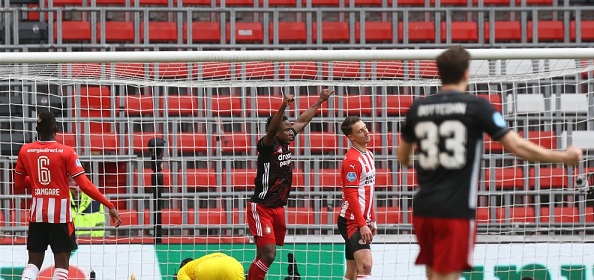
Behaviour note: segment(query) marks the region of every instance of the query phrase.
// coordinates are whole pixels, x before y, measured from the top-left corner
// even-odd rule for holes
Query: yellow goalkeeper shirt
[[[234,258],[221,253],[212,253],[192,261],[183,266],[179,271],[177,275],[177,280],[245,280],[244,270],[242,265]]]

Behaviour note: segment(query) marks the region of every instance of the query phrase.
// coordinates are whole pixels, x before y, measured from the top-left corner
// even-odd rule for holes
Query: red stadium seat
[[[557,167],[550,168],[548,167],[540,167],[539,181],[541,189],[556,188],[564,188],[568,186],[568,177],[567,172],[565,168]],[[534,188],[536,184],[536,170],[533,168],[531,168],[529,174],[529,183],[531,188]]]
[[[227,218],[226,211],[222,208],[200,208],[197,210],[199,219],[198,223],[202,225],[222,225],[227,224]],[[193,218],[193,211],[194,210],[190,209],[190,213],[192,213],[191,217]],[[191,223],[194,224],[194,222],[192,219]]]
[[[435,42],[435,26],[434,22],[408,22],[408,28],[407,32],[408,36],[408,42]],[[404,25],[401,21],[398,25],[398,41],[401,42],[403,41]]]
[[[306,22],[278,22],[277,27],[278,25],[278,42],[282,44],[285,43],[304,43],[307,41],[307,37]],[[270,41],[272,42],[274,38],[274,24],[270,23],[269,27]]]
[[[128,138],[132,137],[132,142],[133,152],[136,153],[148,152],[148,142],[153,138],[159,138],[163,139],[163,134],[155,132],[148,132],[142,133],[134,132],[136,133],[128,134],[126,136],[126,143],[129,143],[130,139]]]
[[[320,169],[320,174],[313,174],[310,182],[312,186],[316,186],[315,181],[314,181],[316,177],[319,178],[319,185],[317,185],[323,189],[330,190],[342,191],[342,187],[341,170],[339,169]]]
[[[564,30],[563,21],[544,21],[541,20],[537,22],[538,28],[538,42],[562,41],[564,40]],[[534,25],[532,21],[527,21],[527,32],[528,42],[531,42],[533,39],[533,25]]]
[[[92,133],[94,134],[90,134],[90,141],[89,146],[91,151],[106,152],[116,152],[120,147],[120,139],[119,135],[112,133],[106,133],[98,134]]]
[[[454,22],[456,21],[450,23],[450,34],[452,42],[474,42],[474,43],[478,42],[478,26],[477,22]],[[446,27],[446,23],[442,21],[441,26],[441,38],[442,42],[446,42],[447,36]],[[466,4],[466,0],[462,0],[459,2]]]
[[[287,66],[282,67],[288,67],[288,74],[290,78],[303,79],[315,79],[318,75],[318,67],[316,62],[289,62]]]
[[[391,207],[381,206],[376,208],[375,212],[377,220],[377,223],[380,225],[400,224],[403,222],[402,215],[403,213],[401,212],[399,207]]]
[[[376,154],[378,154],[382,153],[383,148],[386,147],[388,152],[388,154],[392,154],[394,150],[395,146],[393,143],[393,133],[387,133],[387,143],[382,142],[383,135],[379,133],[377,133],[371,132],[371,136],[370,143],[368,143],[368,148]]]
[[[198,100],[197,96],[189,95],[169,95],[167,101],[168,99],[167,106],[167,114],[175,116],[188,115],[194,115],[199,112],[198,105]]]
[[[184,213],[178,209],[162,209],[161,212],[161,221],[163,225],[180,225],[184,224],[181,216],[188,213]]]
[[[399,6],[425,6],[426,4],[425,0],[397,0],[398,7]],[[431,4],[430,5],[434,4],[435,1],[434,0],[430,0]]]
[[[483,5],[488,6],[509,6],[511,5],[511,1],[514,1],[512,0],[483,0]],[[477,6],[480,0],[473,0],[473,4]]]
[[[123,6],[127,5],[126,2],[126,0],[94,0],[96,1],[96,5],[101,6],[101,5],[116,6]],[[134,5],[134,0],[130,0],[129,2],[131,6]],[[91,2],[89,1],[88,1],[89,3]]]
[[[394,186],[392,176],[392,172],[387,168],[383,169],[379,168],[381,169],[376,169],[375,182],[375,187],[378,188],[391,188]]]
[[[110,88],[106,86],[81,86],[80,90],[81,108],[84,109],[92,109],[111,110],[111,99]]]
[[[557,137],[554,131],[528,131],[528,136],[526,137],[524,132],[522,131],[518,134],[522,137],[526,138],[531,141],[548,149],[557,149]]]
[[[305,187],[305,176],[309,176],[310,175],[309,173],[305,174],[303,170],[299,169],[293,169],[292,176],[292,186],[295,187],[301,187],[301,188]],[[311,177],[310,179],[310,185],[312,184]]]
[[[530,207],[512,207],[508,208],[496,208],[496,222],[499,223],[535,223],[535,213],[534,208]],[[506,219],[506,209],[509,209],[509,215]]]
[[[229,153],[231,152],[236,153],[248,153],[254,148],[251,143],[251,137],[249,134],[239,133],[226,133],[220,136],[215,136],[212,138],[218,138],[221,143],[222,151]]]
[[[263,43],[263,28],[262,23],[256,22],[235,22],[235,42],[240,43]],[[227,23],[226,27],[227,37],[227,42],[230,42],[231,38],[230,32],[231,28],[230,23]]]
[[[587,21],[583,20],[579,23],[581,24],[580,30],[581,40],[583,41],[590,42],[594,41],[594,20]],[[577,26],[576,21],[571,21],[570,26],[570,37],[572,41],[577,39]]]
[[[131,0],[131,3],[134,3],[134,1],[138,1],[139,5],[144,6],[142,5],[159,6],[168,6],[168,0]]]
[[[398,182],[398,184],[401,188],[406,189],[411,189],[409,190],[416,189],[418,186],[418,177],[415,170],[410,168],[406,169],[406,173],[403,168],[398,172],[397,173],[399,177]],[[406,181],[405,183],[405,179],[406,177]]]
[[[45,7],[49,7],[51,5],[50,4],[54,7],[73,6],[82,6],[84,2],[89,3],[90,3],[90,1],[78,0],[45,0],[44,3],[45,3]]]
[[[443,6],[466,6],[468,5],[468,1],[466,0],[440,0],[440,5]],[[435,0],[432,0],[431,3],[434,4]],[[470,7],[472,4],[471,2]]]
[[[181,185],[182,183],[182,177],[186,177],[188,189],[193,190],[202,190],[215,189],[220,186],[217,182],[217,175],[215,171],[210,169],[189,169],[184,173],[180,173],[178,176],[178,184]]]
[[[299,105],[299,110],[300,114],[302,113],[318,101],[319,97],[319,95],[307,95],[305,96],[301,96],[297,97],[297,101]],[[328,113],[328,102],[324,102],[320,107],[318,110],[317,114],[327,115]]]
[[[339,6],[340,2],[340,0],[302,0],[302,4],[305,8],[307,5],[308,1],[311,1],[311,5],[314,7],[319,6],[335,6],[335,7]]]
[[[221,95],[216,95],[209,98],[205,98],[204,101],[206,102],[205,107],[211,109],[213,116],[222,116],[237,115],[241,115],[245,103],[245,110],[249,112],[251,109],[251,98],[242,99],[242,97],[240,96],[227,95],[229,96]]]
[[[152,181],[152,175],[154,172],[149,168],[144,168],[140,174],[138,170],[135,170],[134,183],[136,186],[143,187],[149,187],[153,186]],[[163,174],[163,186],[167,187],[171,186],[172,179],[172,175],[170,170],[168,169],[164,169],[160,172]],[[141,186],[139,181],[137,177],[142,176],[143,180],[143,185]]]
[[[192,42],[196,43],[197,42],[205,42],[220,43],[221,37],[221,28],[219,22],[192,22]],[[187,23],[184,23],[183,28],[183,36],[184,42],[187,42],[188,38],[187,28],[188,29]],[[210,0],[206,0],[209,4],[210,4]]]
[[[578,207],[555,207],[553,211],[553,221],[550,220],[550,209],[547,207],[542,207],[541,210],[540,221],[544,223],[554,222],[555,223],[580,223],[580,215]],[[585,215],[585,220],[589,223],[594,222],[594,219],[592,207],[586,207]]]
[[[202,63],[198,68],[198,72],[200,75],[201,73],[203,78],[227,78],[231,77],[231,64],[229,63],[218,63],[214,62],[212,63]]]
[[[117,22],[105,21],[105,41],[109,43],[116,42],[134,42],[134,26],[133,22]],[[101,25],[97,23],[97,39],[100,43],[101,29]]]
[[[349,26],[347,22],[335,22],[325,21],[321,23],[322,39],[322,43],[341,42],[348,42],[350,37],[350,31]],[[317,43],[317,24],[315,21],[312,25],[312,39],[313,43]]]
[[[411,106],[415,96],[409,95],[387,95],[386,98],[387,102],[386,107],[388,117],[389,116],[398,116],[406,114]],[[378,96],[377,103],[380,108],[384,106],[383,103],[383,97]]]
[[[296,6],[297,1],[295,0],[268,0],[268,5],[269,7],[278,6]],[[264,8],[264,4],[265,0],[259,0],[260,5]]]
[[[125,210],[122,210],[118,211],[123,226],[134,226],[139,225],[139,214],[137,211]],[[113,219],[108,219],[110,222],[110,226],[114,224],[110,221]]]
[[[247,222],[247,220],[248,210],[246,209],[239,210],[239,208],[233,208],[232,211],[232,220],[233,224],[246,224]],[[241,216],[241,220],[240,218]]]
[[[257,169],[232,169],[231,172],[232,172],[231,177],[230,187],[238,191],[245,191],[247,190],[252,191],[255,187],[255,180],[257,173]]]
[[[421,61],[411,62],[409,64],[409,69],[413,69],[413,71],[411,71],[411,74],[417,75],[422,78],[436,78],[438,77],[438,73],[437,66],[435,62],[436,61],[424,60],[419,60]]]
[[[209,148],[208,146],[207,135],[203,133],[194,133],[182,132],[177,135],[177,146],[180,152],[185,153],[194,153],[199,152],[206,153]],[[172,143],[172,135],[170,135],[170,143]]]
[[[270,116],[274,114],[278,109],[282,103],[283,99],[283,97],[279,96],[255,96],[257,107],[255,111],[258,117],[259,116]],[[250,112],[255,113],[253,112],[250,107]]]
[[[311,208],[307,207],[286,207],[287,218],[286,222],[291,225],[296,224],[306,225],[315,224],[315,217],[314,212]]]
[[[480,97],[485,99],[489,101],[497,110],[497,111],[502,112],[502,104],[503,106],[501,95],[497,94],[477,94],[477,97]]]
[[[258,2],[254,0],[225,0],[225,4],[227,7],[236,6],[255,6],[255,2],[256,3]]]
[[[403,62],[399,61],[378,61],[374,63],[370,62],[366,63],[365,67],[365,71],[368,77],[375,75],[379,79],[386,78],[390,79],[396,77],[404,77],[404,69]],[[373,67],[375,63],[375,68]]]
[[[550,6],[553,4],[553,0],[525,0],[527,6],[528,5],[535,5]],[[516,4],[521,6],[522,0],[516,0]]]
[[[350,6],[350,2],[353,1],[355,6],[382,6],[382,0],[345,0],[345,6],[348,7]],[[387,3],[388,6],[392,6],[392,0],[388,0]]]
[[[56,135],[56,141],[59,143],[72,147],[78,147],[77,142],[76,134],[72,133],[59,133],[57,134]]]
[[[84,21],[62,21],[61,25],[62,29],[58,30],[59,27],[57,23],[54,23],[54,41],[57,42],[58,38],[58,33],[61,33],[62,42],[66,43],[69,42],[91,42],[91,27],[90,22]]]
[[[487,153],[500,153],[504,150],[502,145],[500,142],[492,140],[488,134],[485,134],[484,147],[484,151]]]
[[[156,64],[152,63],[148,65],[152,77],[159,78],[188,78],[188,63],[158,63]]]
[[[154,97],[150,95],[129,95],[125,97],[124,104],[124,110],[127,114],[131,116],[148,115],[154,115]]]
[[[182,6],[186,7],[187,6],[210,6],[212,5],[212,1],[210,0],[174,0],[174,4],[176,7],[178,2],[182,2]],[[220,4],[220,0],[216,0],[215,6],[217,6]]]
[[[236,70],[237,75],[241,75],[245,74],[246,79],[267,78],[274,78],[275,72],[275,63],[271,62],[245,62],[244,64],[240,64],[236,65]],[[283,69],[282,64],[278,64],[278,75],[281,76],[283,75],[284,67]]]
[[[476,212],[476,221],[478,224],[482,224],[489,223],[490,221],[490,209],[487,207],[477,207]]]
[[[487,169],[485,173],[485,181],[488,187],[486,188],[491,189],[489,186],[492,177],[494,181],[494,187],[497,189],[508,189],[523,188],[524,175],[522,168],[505,167],[501,168],[494,168],[495,175],[491,174],[493,171],[493,169]]]
[[[521,26],[519,21],[494,21],[494,42],[500,42],[505,41],[503,42],[512,41],[517,42],[521,41],[522,35]],[[484,32],[484,38],[487,43],[490,39],[490,23],[485,21]]]
[[[177,23],[173,22],[152,22],[152,21],[148,23],[148,41],[152,43],[153,42],[177,42],[178,35],[177,28]],[[141,23],[140,28],[140,38],[141,42],[144,42],[145,27],[144,23]]]
[[[392,23],[390,22],[381,22],[365,21],[365,42],[392,42],[392,34],[393,36]],[[361,42],[361,23],[357,21],[356,26],[355,34],[357,42]],[[381,5],[381,1],[379,1],[379,5]]]
[[[19,210],[12,210],[10,211],[10,215],[9,224],[12,226],[28,226],[29,222],[29,210],[27,209],[23,209]]]
[[[118,77],[130,78],[131,77],[143,78],[144,77],[146,73],[145,64],[141,63],[116,63],[115,66],[115,75]]]
[[[327,207],[322,206],[322,208],[319,214],[320,214],[320,221],[322,225],[336,225],[337,221],[337,216],[338,218],[341,208],[342,207],[334,207],[330,210],[329,211]]]
[[[375,107],[372,106],[372,97],[369,95],[347,95],[342,97],[342,109],[346,115],[369,115],[369,116],[377,114]]]
[[[89,122],[89,131],[87,132],[100,134],[106,132],[112,132],[112,126],[113,122],[105,122],[101,120],[84,120],[83,122]],[[83,119],[88,118],[99,119],[111,117],[111,110],[87,109],[81,109],[81,116]],[[84,123],[83,126],[87,126]]]
[[[334,154],[337,150],[337,146],[338,142],[337,135],[333,133],[316,132],[312,132],[308,134],[309,138],[308,145],[309,143],[309,150],[312,152],[323,152],[321,153],[334,152]],[[300,133],[299,135],[302,148],[305,142],[305,134]]]
[[[341,79],[350,78],[356,78],[360,77],[361,66],[362,65],[358,62],[337,61],[339,62],[327,63],[323,63],[323,75]],[[328,76],[329,68],[332,67],[331,71],[331,75]]]

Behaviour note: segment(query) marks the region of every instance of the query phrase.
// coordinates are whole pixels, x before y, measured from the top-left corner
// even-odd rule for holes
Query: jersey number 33
[[[425,121],[417,123],[415,127],[415,134],[420,142],[420,149],[422,153],[419,156],[419,165],[426,170],[433,170],[439,167],[440,165],[446,169],[461,169],[466,163],[466,154],[467,128],[463,123],[457,120],[447,120],[438,125],[431,121]],[[444,150],[440,151],[440,143],[443,141]]]

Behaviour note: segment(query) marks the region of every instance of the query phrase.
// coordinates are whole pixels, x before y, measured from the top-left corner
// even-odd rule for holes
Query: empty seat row
[[[520,21],[495,21],[493,31],[490,23],[486,22],[483,30],[479,30],[477,22],[451,22],[450,27],[446,28],[446,23],[442,21],[440,30],[441,38],[436,38],[435,22],[407,22],[408,32],[404,32],[404,22],[398,22],[398,38],[393,37],[395,31],[391,22],[371,22],[365,22],[365,33],[361,32],[361,23],[356,23],[354,43],[360,43],[364,38],[366,43],[395,42],[404,42],[405,33],[409,42],[423,42],[444,43],[449,35],[452,42],[463,42],[488,43],[493,35],[494,42],[522,42],[522,27]],[[313,22],[312,27],[309,31],[305,22],[279,22],[276,26],[271,23],[266,29],[260,22],[236,22],[234,37],[236,43],[271,43],[277,40],[279,44],[290,43],[306,43],[309,39],[311,43],[317,43],[317,24]],[[227,22],[225,34],[226,41],[222,41],[221,23],[217,22],[192,22],[191,41],[188,37],[187,24],[183,23],[183,29],[179,35],[177,22],[149,22],[148,29],[148,42],[155,43],[183,43],[189,42],[200,43],[219,43],[223,44],[231,42],[231,24]],[[64,21],[60,24],[54,23],[54,39],[57,43],[60,39],[63,43],[74,42],[91,42],[91,23],[84,21]],[[527,42],[533,42],[533,25],[537,26],[538,34],[536,38],[538,42],[565,41],[565,31],[563,21],[539,21],[535,23],[529,21],[526,26]],[[105,22],[105,28],[104,33],[97,24],[97,42],[100,42],[102,33],[106,42],[124,42],[133,43],[135,39],[135,28],[133,22]],[[345,22],[321,22],[321,43],[347,43],[351,40],[349,23]],[[579,33],[582,41],[594,41],[594,21],[581,21],[581,28]],[[577,39],[576,22],[571,20],[569,37],[572,42]],[[141,44],[145,41],[145,25],[141,22],[139,30],[139,38]],[[265,32],[269,32],[269,42],[264,42],[264,36]],[[479,42],[479,32],[484,33],[484,41]],[[279,32],[275,36],[275,26]]]

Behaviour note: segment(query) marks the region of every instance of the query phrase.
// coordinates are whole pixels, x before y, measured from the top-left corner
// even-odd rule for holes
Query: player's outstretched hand
[[[372,242],[373,234],[370,228],[367,225],[360,228],[361,238],[364,241],[368,244],[369,244]]]
[[[283,102],[283,106],[287,106],[294,102],[294,96],[291,94],[285,93],[287,94],[284,94]]]
[[[328,89],[323,89],[320,94],[320,99],[324,101],[328,100],[331,95],[336,91]]]
[[[579,148],[574,146],[569,146],[565,151],[565,157],[564,164],[574,166],[579,164],[579,163],[582,158],[583,153],[582,149]]]
[[[119,227],[120,226],[122,221],[116,208],[115,207],[110,209],[109,210],[109,214],[111,218],[113,223],[114,223],[115,227]]]

